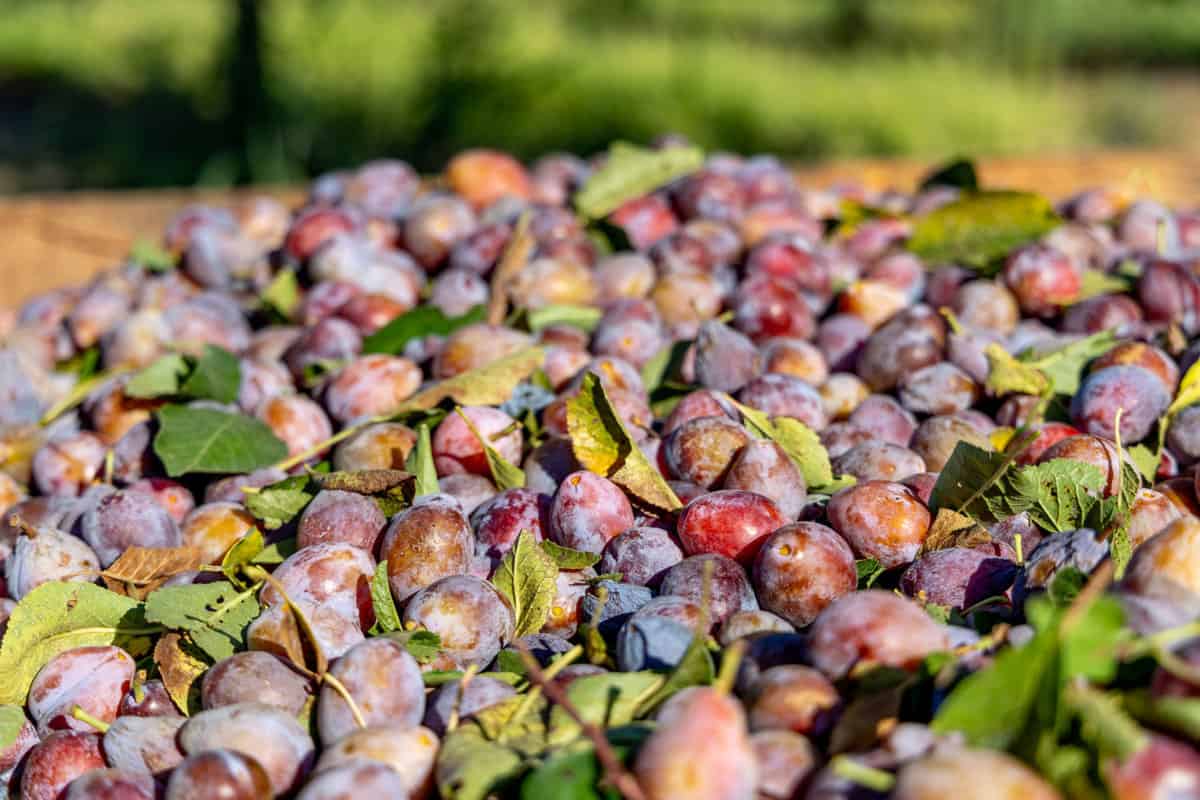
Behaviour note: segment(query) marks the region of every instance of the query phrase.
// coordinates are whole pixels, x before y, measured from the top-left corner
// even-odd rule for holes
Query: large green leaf
[[[955,263],[972,267],[982,271],[989,271],[1014,248],[1033,241],[1059,225],[1061,221],[1048,200],[1037,194],[1012,191],[983,191],[968,194],[917,219],[907,247],[931,264]]]

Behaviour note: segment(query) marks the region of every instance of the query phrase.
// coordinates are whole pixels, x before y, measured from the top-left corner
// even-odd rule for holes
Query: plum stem
[[[110,724],[90,714],[79,705],[75,705],[72,710],[72,717],[89,725],[94,728],[102,734],[108,731]]]

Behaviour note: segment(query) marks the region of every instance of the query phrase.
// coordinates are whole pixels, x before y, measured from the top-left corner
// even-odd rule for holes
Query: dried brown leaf
[[[388,491],[415,482],[415,476],[411,473],[403,470],[389,469],[370,469],[354,471],[337,471],[324,475],[319,475],[315,477],[321,489],[338,490],[370,495]]]
[[[963,547],[968,548],[991,543],[993,538],[984,527],[970,517],[948,508],[941,508],[929,530],[921,550],[922,554],[955,547]]]

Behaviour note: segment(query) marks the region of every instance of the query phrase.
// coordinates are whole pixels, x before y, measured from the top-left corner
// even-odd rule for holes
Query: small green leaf
[[[275,463],[287,455],[287,446],[262,422],[242,414],[178,405],[168,405],[158,411],[159,430],[154,439],[154,450],[166,468],[169,477],[195,473],[246,473]]]
[[[989,274],[994,271],[997,263],[1015,248],[1033,241],[1059,225],[1061,221],[1048,200],[1037,194],[1011,191],[981,191],[968,194],[915,220],[907,248],[933,265],[952,263],[961,264]]]
[[[1143,444],[1135,444],[1126,451],[1144,480],[1148,483],[1152,484],[1156,482],[1160,460],[1159,456]]]
[[[283,268],[278,271],[270,283],[263,291],[260,296],[260,301],[266,306],[273,309],[286,319],[290,319],[292,315],[299,307],[302,300],[302,294],[294,269]]]
[[[1002,519],[1025,512],[1035,524],[1047,531],[1061,532],[1084,527],[1093,509],[1099,505],[1106,478],[1097,467],[1077,460],[1061,458],[1012,471],[995,485],[997,492],[986,494],[983,499],[994,519]]]
[[[983,499],[984,494],[1004,476],[1016,457],[1016,453],[997,453],[988,451],[964,441],[960,441],[945,464],[931,493],[929,507],[935,514],[941,507],[967,514],[977,519],[990,520],[990,513]]]
[[[314,496],[308,489],[310,478],[306,475],[296,475],[284,479],[268,486],[245,492],[244,503],[248,511],[261,521],[264,527],[269,530],[275,530],[290,522],[301,513]]]
[[[930,727],[937,733],[961,732],[971,745],[1005,750],[1012,746],[1025,731],[1032,719],[1038,694],[1045,682],[1058,679],[1054,672],[1055,658],[1058,651],[1055,631],[1042,631],[1022,647],[1002,650],[991,665],[964,678],[941,705]]]
[[[81,381],[96,375],[99,371],[101,352],[97,345],[86,349],[71,358],[56,364],[55,371],[63,373],[74,373]]]
[[[166,272],[174,269],[176,262],[175,256],[159,245],[145,239],[140,239],[134,243],[130,253],[130,261],[144,269],[151,272]]]
[[[500,405],[510,398],[517,385],[543,366],[545,351],[542,347],[534,346],[522,349],[493,361],[481,367],[438,382],[420,391],[408,400],[392,415],[393,419],[400,420],[415,411],[427,411],[449,398],[460,405]]]
[[[610,147],[607,158],[602,167],[592,174],[574,198],[575,209],[586,218],[599,219],[608,215],[627,202],[645,195],[674,180],[694,172],[703,166],[704,156],[703,151],[693,147],[671,147],[660,150],[651,150],[616,141]]]
[[[403,645],[418,663],[425,664],[433,660],[443,650],[440,635],[427,630],[402,631],[397,630],[385,636]]]
[[[858,559],[855,563],[858,583],[858,588],[863,589],[871,587],[875,582],[885,571],[880,562],[873,558]]]
[[[974,162],[967,158],[957,158],[936,168],[921,181],[919,187],[921,191],[935,187],[945,187],[958,188],[968,192],[975,192],[979,187],[977,173]]]
[[[455,410],[482,447],[494,482],[500,490],[525,487],[525,475],[522,469],[510,462],[492,446],[488,438],[483,435],[460,406]]]
[[[258,616],[260,609],[256,586],[239,592],[230,582],[220,581],[215,583],[164,587],[151,592],[146,601],[145,612],[147,620],[186,633],[193,643],[216,662],[245,647],[245,628]]]
[[[853,479],[847,483],[844,476],[834,476],[828,452],[821,443],[818,435],[800,421],[790,417],[770,417],[765,413],[726,397],[741,413],[746,426],[754,436],[775,441],[801,470],[809,490],[818,493],[830,493],[853,483]]]
[[[594,747],[581,746],[555,752],[544,762],[530,773],[521,783],[520,800],[546,800],[551,797],[557,800],[621,800],[621,795],[614,789],[600,787],[604,775],[595,756]]]
[[[681,508],[682,504],[657,468],[650,462],[628,432],[607,395],[600,380],[594,373],[588,372],[577,395],[567,401],[567,425],[575,456],[585,468],[611,480],[648,505],[670,511]]]
[[[1087,363],[1111,349],[1118,341],[1112,331],[1106,330],[1078,340],[1044,353],[1023,353],[1020,360],[1041,372],[1048,378],[1055,394],[1062,395],[1074,395],[1078,390],[1080,383],[1080,377]]]
[[[696,635],[679,662],[659,688],[637,707],[636,715],[640,717],[648,714],[680,690],[693,686],[712,684],[715,677],[715,670],[712,658],[708,648],[705,636]]]
[[[652,397],[668,381],[679,380],[683,364],[687,353],[693,342],[692,340],[678,340],[660,349],[642,368],[641,374],[646,390]]]
[[[178,394],[181,379],[188,373],[190,366],[184,356],[173,352],[159,358],[133,375],[123,388],[124,394],[129,397],[140,398],[154,398]]]
[[[1124,708],[1136,719],[1148,725],[1174,733],[1192,741],[1200,741],[1200,698],[1182,696],[1155,696],[1150,690],[1142,689],[1127,693],[1123,700]]]
[[[418,441],[409,454],[406,463],[406,469],[415,476],[414,497],[421,497],[440,492],[436,469],[433,459],[430,432],[430,426],[424,422],[417,426]]]
[[[232,545],[226,553],[221,564],[222,571],[231,583],[239,584],[241,580],[240,573],[241,569],[250,563],[263,552],[265,546],[262,534],[257,528],[253,528]]]
[[[509,649],[504,649],[498,655],[496,659],[496,668],[500,671],[523,675],[526,675],[526,667],[523,658],[516,651]]]
[[[179,387],[179,392],[182,396],[195,399],[211,399],[223,403],[233,403],[237,401],[241,380],[240,366],[237,357],[222,348],[207,344],[191,372]]]
[[[1069,564],[1059,568],[1054,575],[1047,587],[1047,594],[1053,604],[1057,608],[1066,608],[1073,601],[1087,582],[1087,576],[1075,566]]]
[[[0,705],[0,752],[5,752],[12,744],[16,742],[27,721],[23,708],[16,705]]]
[[[266,545],[260,553],[251,559],[252,564],[263,566],[270,566],[280,564],[288,557],[297,551],[297,542],[295,536],[274,543]]]
[[[534,309],[528,309],[525,314],[529,329],[532,333],[538,333],[552,325],[568,325],[589,332],[594,331],[603,315],[603,310],[595,306],[561,305],[549,305]]]
[[[431,335],[447,336],[457,330],[468,325],[485,321],[487,309],[482,305],[475,306],[458,317],[447,317],[438,306],[424,305],[413,309],[397,317],[375,332],[364,339],[362,350],[364,354],[380,353],[387,354],[401,354],[408,343],[415,339]]]
[[[451,800],[485,800],[493,795],[497,788],[520,775],[524,768],[525,758],[521,753],[505,744],[489,740],[479,725],[473,720],[460,726],[446,736],[439,750],[435,766],[435,777],[439,796]]]
[[[557,566],[528,531],[522,531],[512,549],[503,558],[492,579],[494,586],[508,601],[513,610],[516,623],[514,638],[537,633],[544,625],[556,592]]]
[[[539,544],[549,557],[555,562],[559,569],[572,571],[584,569],[595,565],[601,559],[599,554],[575,550],[557,544],[546,539]]]
[[[142,604],[92,584],[72,582],[49,582],[36,587],[17,604],[8,620],[5,634],[0,643],[0,705],[24,705],[29,687],[37,673],[51,658],[68,649],[91,645],[118,645],[137,658],[150,650],[150,637],[162,632],[162,627],[146,623]]]
[[[402,626],[401,620],[390,587],[388,572],[388,563],[386,559],[379,562],[370,585],[370,593],[376,620],[376,626],[381,632],[386,633],[399,630]]]

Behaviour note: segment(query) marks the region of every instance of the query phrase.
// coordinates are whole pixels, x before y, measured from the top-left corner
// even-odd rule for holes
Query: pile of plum
[[[982,188],[965,160],[935,172],[913,193],[802,187],[776,158],[704,153],[674,137],[647,148],[619,144],[589,160],[555,153],[527,165],[494,150],[464,151],[433,177],[390,159],[319,177],[299,210],[259,197],[232,210],[191,206],[164,233],[85,286],[45,292],[0,319],[0,780],[12,795],[33,800],[429,798],[700,800],[1200,797],[1200,425],[1200,215],[1098,188],[1055,205],[1035,193]]]

